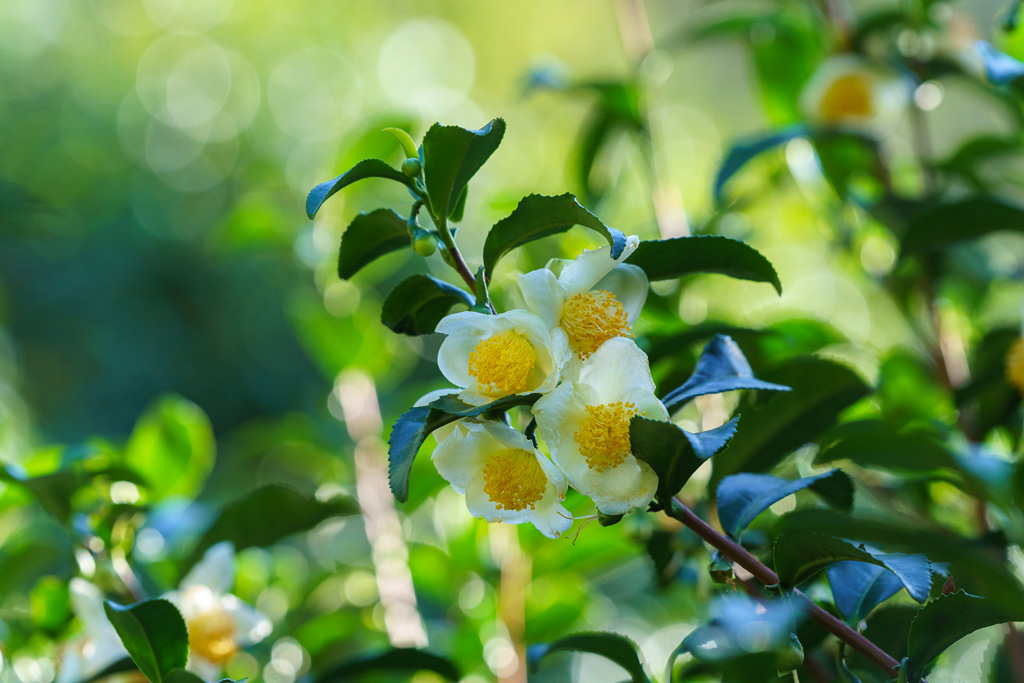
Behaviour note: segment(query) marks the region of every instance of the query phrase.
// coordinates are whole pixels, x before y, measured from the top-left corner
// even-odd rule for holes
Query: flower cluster
[[[527,308],[491,315],[470,311],[442,318],[436,329],[447,336],[439,350],[438,364],[443,375],[458,387],[457,398],[474,405],[483,405],[512,394],[542,394],[531,408],[537,435],[551,457],[539,450],[537,443],[503,422],[464,419],[452,428],[435,434],[439,442],[432,458],[439,472],[458,492],[465,493],[470,512],[489,521],[530,522],[552,539],[571,527],[572,519],[562,505],[568,485],[592,499],[601,513],[615,515],[649,504],[655,493],[658,478],[649,465],[633,456],[628,426],[633,415],[668,421],[666,407],[657,399],[646,355],[633,343],[631,329],[646,299],[649,282],[642,269],[622,262],[638,247],[639,239],[631,235],[618,258],[610,259],[610,246],[584,252],[575,261],[553,260],[545,268],[519,275],[518,282]]]

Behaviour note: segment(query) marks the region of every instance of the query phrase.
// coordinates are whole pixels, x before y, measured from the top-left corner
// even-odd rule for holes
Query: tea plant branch
[[[747,571],[765,586],[773,587],[779,585],[779,578],[776,573],[764,564],[738,543],[728,538],[716,530],[699,517],[678,499],[673,499],[673,503],[667,514],[682,523],[725,556]],[[806,594],[794,588],[793,595],[802,601],[804,609],[811,619],[881,668],[894,678],[897,674],[900,663],[864,636],[816,604]]]

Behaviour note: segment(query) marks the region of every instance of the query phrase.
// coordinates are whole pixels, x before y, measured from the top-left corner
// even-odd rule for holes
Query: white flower
[[[115,630],[105,615],[103,595],[97,587],[82,578],[73,578],[70,583],[70,600],[72,608],[84,629],[83,633],[66,644],[62,651],[56,683],[75,683],[91,678],[119,660],[126,658],[128,654]]]
[[[269,635],[272,629],[271,622],[266,616],[228,592],[234,583],[235,573],[233,544],[223,541],[211,547],[180,583],[178,590],[163,596],[178,607],[186,623],[188,631],[190,652],[187,668],[207,680],[216,680],[228,660],[244,646],[257,642]]]
[[[657,491],[657,476],[647,463],[632,456],[629,432],[630,417],[639,414],[651,419],[668,420],[666,408],[654,395],[654,385],[646,356],[630,339],[614,338],[606,342],[583,363],[577,382],[566,381],[535,404],[532,411],[537,421],[537,433],[549,447],[554,461],[566,475],[570,485],[593,500],[600,511],[607,514],[624,514],[633,508],[647,505]]]
[[[855,55],[838,55],[830,58],[821,63],[804,87],[800,99],[801,110],[809,120],[829,125],[874,128],[893,125],[909,104],[910,89],[907,82],[897,74],[881,67],[874,65]]]
[[[451,382],[462,389],[458,398],[475,405],[481,405],[512,394],[551,391],[559,381],[561,370],[570,353],[564,342],[558,343],[553,340],[548,328],[539,317],[525,310],[513,310],[498,315],[464,312],[447,316],[438,323],[437,332],[448,335],[439,349],[438,364],[443,375]]]
[[[571,379],[577,374],[581,363],[609,339],[620,337],[632,337],[630,327],[637,319],[646,299],[649,283],[644,271],[638,267],[622,263],[640,244],[637,236],[629,236],[620,258],[610,259],[610,246],[582,252],[574,261],[553,260],[547,267],[519,275],[519,284],[528,309],[540,316],[552,331],[552,339],[564,338],[575,356],[562,376]],[[557,277],[551,267],[562,265]]]
[[[457,492],[465,494],[467,506],[471,514],[489,521],[500,521],[513,524],[531,522],[542,534],[555,539],[572,525],[571,515],[561,506],[567,487],[563,476],[551,462],[537,450],[532,442],[513,428],[497,422],[474,423],[466,422],[461,430],[452,431],[434,450],[432,459],[439,472]]]

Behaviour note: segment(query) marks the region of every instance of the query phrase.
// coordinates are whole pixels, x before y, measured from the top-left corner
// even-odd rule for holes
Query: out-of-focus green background
[[[509,129],[500,149],[473,182],[459,238],[469,259],[476,262],[486,229],[527,193],[579,192],[570,162],[591,98],[539,91],[524,95],[526,74],[542,65],[585,80],[630,77],[629,2],[383,2],[184,0],[3,0],[0,4],[0,459],[34,465],[44,444],[80,444],[94,437],[120,445],[162,396],[177,395],[201,408],[216,440],[217,461],[199,500],[223,502],[258,484],[284,481],[312,491],[339,488],[355,493],[353,405],[367,400],[365,377],[372,377],[384,429],[421,394],[444,385],[435,364],[437,339],[394,336],[377,322],[383,295],[421,264],[405,251],[380,260],[346,283],[334,273],[339,236],[357,211],[408,203],[400,188],[367,180],[335,197],[314,221],[306,220],[302,204],[309,188],[370,155],[401,162],[399,147],[380,129],[400,125],[418,139],[434,120],[476,128],[498,115]],[[855,264],[831,253],[822,235],[832,230],[816,204],[825,187],[792,183],[723,220],[720,232],[750,241],[774,262],[785,288],[780,298],[766,286],[710,278],[693,283],[678,307],[684,325],[715,317],[754,326],[800,316],[830,321],[850,340],[828,350],[872,378],[880,352],[911,338],[891,305],[864,275],[892,268],[896,248],[882,232],[858,235]],[[759,95],[746,45],[732,39],[685,44],[686,27],[741,4],[658,1],[646,3],[656,49],[640,66],[664,206],[681,220],[702,221],[711,211],[711,182],[724,150],[739,137],[773,126]],[[412,501],[399,511],[430,642],[488,677],[507,659],[507,634],[496,631],[494,591],[508,538],[488,534],[422,459],[414,473]],[[313,660],[387,641],[362,522],[350,520],[319,529],[315,540],[242,555],[239,594],[278,620]],[[575,545],[547,541],[529,529],[520,534],[533,559],[526,641],[547,640],[577,628],[614,626],[637,637],[653,662],[661,662],[679,639],[671,601],[652,593],[648,568],[625,523],[600,535],[583,532]],[[606,223],[647,238],[658,236],[646,161],[625,138],[607,148],[598,169],[615,187],[599,208]],[[939,157],[973,132],[1007,129],[995,104],[950,81],[941,104],[927,112]],[[576,233],[505,261],[494,282],[499,299],[515,299],[509,272],[594,243]],[[987,37],[1003,2],[977,0],[950,4],[964,39],[950,50],[968,49],[974,37]],[[66,579],[72,569],[55,556],[26,571],[0,601],[0,619],[24,612],[37,570]],[[4,518],[0,539],[10,549],[44,546],[48,522],[25,514]],[[1020,286],[998,282],[982,325],[1016,321]],[[770,176],[784,162],[797,177],[809,152],[798,144],[757,168]],[[889,141],[896,165],[909,154],[903,131]],[[145,558],[156,562],[175,549],[170,535]],[[228,672],[237,677],[262,675],[247,659]],[[1023,40],[1012,36],[1001,44],[1013,54],[1024,53]],[[1007,274],[1021,267],[1009,252],[998,255]],[[451,278],[436,255],[429,263],[437,276]],[[206,430],[203,415],[186,418]],[[885,3],[854,3],[859,11]],[[24,683],[50,683],[45,674]]]

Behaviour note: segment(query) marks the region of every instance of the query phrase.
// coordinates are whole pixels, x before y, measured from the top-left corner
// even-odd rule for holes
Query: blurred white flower
[[[909,82],[894,72],[869,62],[858,56],[846,54],[831,57],[820,64],[803,89],[800,100],[800,106],[804,115],[811,121],[828,125],[875,129],[894,124],[906,109],[909,103],[911,92]]]
[[[654,395],[654,385],[646,356],[632,340],[619,337],[608,340],[582,364],[577,382],[565,381],[553,391],[537,401],[532,410],[537,422],[537,432],[550,449],[553,460],[566,475],[570,485],[593,500],[600,511],[606,514],[624,514],[633,508],[647,505],[656,493],[658,478],[650,466],[632,456],[629,432],[630,419],[638,414],[651,419],[668,420],[666,408]]]
[[[435,448],[432,459],[439,472],[457,492],[466,494],[466,503],[471,514],[489,521],[499,521],[515,524],[531,522],[542,534],[555,539],[572,525],[571,517],[561,504],[567,487],[563,476],[549,460],[537,450],[532,442],[517,430],[500,423],[491,421],[483,423],[465,422],[462,429],[453,431]]]
[[[114,628],[108,620],[104,611],[104,598],[99,589],[88,581],[76,577],[71,580],[69,588],[71,606],[85,631],[67,643],[61,653],[56,683],[74,683],[91,678],[119,660],[126,658],[128,654]]]
[[[243,647],[261,640],[270,634],[273,626],[267,617],[228,592],[233,585],[235,577],[235,553],[231,542],[222,542],[211,547],[181,582],[178,589],[164,596],[179,608],[188,629],[190,652],[187,668],[207,680],[216,680],[227,661]]]
[[[513,310],[497,315],[467,312],[450,315],[439,321],[437,332],[448,335],[439,349],[438,364],[443,375],[451,382],[462,389],[458,398],[475,405],[481,405],[505,396],[522,393],[547,392],[555,387],[569,352],[564,340],[553,340],[548,328],[539,317],[525,310]]]

